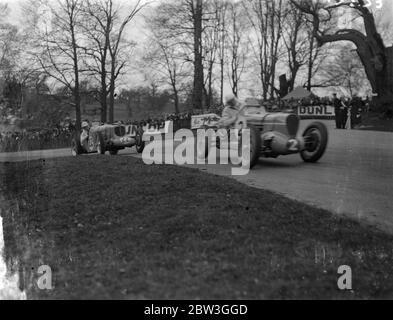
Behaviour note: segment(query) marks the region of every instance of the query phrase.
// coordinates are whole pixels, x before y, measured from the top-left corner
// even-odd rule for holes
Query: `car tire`
[[[105,141],[102,135],[100,134],[98,134],[98,141],[97,148],[97,152],[102,155],[105,155],[106,151],[106,146]]]
[[[80,141],[76,136],[73,140],[72,138],[71,147],[71,152],[74,157],[78,156],[84,153],[84,151],[81,145]]]
[[[250,131],[250,154],[249,159],[244,159],[243,157],[244,147],[243,149],[242,135],[241,135],[239,143],[239,154],[241,154],[242,158],[242,165],[251,169],[259,162],[260,155],[261,149],[261,143],[262,145],[260,131],[255,127],[249,124],[248,128]]]
[[[135,148],[136,146],[136,152],[137,150],[138,154],[142,154],[144,150],[145,146],[145,141],[143,141],[143,136],[144,132],[142,128],[140,128],[137,130],[136,137],[136,143]]]
[[[301,153],[301,157],[305,163],[315,163],[319,161],[325,153],[328,143],[328,131],[325,125],[319,122],[315,122],[308,126],[304,131],[303,136],[305,140],[305,149]]]

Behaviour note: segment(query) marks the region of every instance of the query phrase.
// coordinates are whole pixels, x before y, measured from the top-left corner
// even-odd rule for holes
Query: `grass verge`
[[[22,287],[31,299],[295,299],[340,299],[393,298],[392,261],[393,237],[357,223],[269,192],[242,185],[231,179],[206,174],[197,170],[172,166],[146,166],[139,160],[129,157],[98,157],[94,156],[19,163],[6,163],[0,167],[2,193],[1,206],[4,228],[6,262],[9,267],[19,271]],[[52,267],[54,290],[40,291],[37,287],[37,268],[44,264]],[[351,266],[353,273],[353,290],[342,292],[337,288],[338,268],[342,265]]]

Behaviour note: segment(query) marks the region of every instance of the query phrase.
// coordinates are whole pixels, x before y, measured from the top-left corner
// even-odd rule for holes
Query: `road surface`
[[[377,225],[379,228],[393,233],[393,133],[337,130],[329,122],[329,147],[324,157],[316,164],[307,164],[302,162],[299,155],[293,155],[272,160],[268,159],[261,159],[258,165],[246,176],[232,177],[239,181],[255,187],[271,190],[292,198],[330,211],[339,214],[344,214]],[[229,171],[220,165],[201,169],[215,174],[230,175]]]
[[[273,191],[294,199],[328,210],[337,214],[349,216],[375,225],[383,230],[393,233],[393,133],[350,130],[335,130],[332,121],[325,121],[329,129],[330,138],[328,150],[319,164],[307,164],[302,162],[299,155],[287,156],[272,160],[261,159],[258,165],[246,176],[232,177],[229,165],[196,166],[201,170],[214,174],[228,176],[248,185]],[[62,149],[11,154],[0,154],[0,162],[33,160],[69,156],[70,149]],[[134,151],[125,151],[120,154],[137,156]],[[302,121],[303,128],[311,121]]]

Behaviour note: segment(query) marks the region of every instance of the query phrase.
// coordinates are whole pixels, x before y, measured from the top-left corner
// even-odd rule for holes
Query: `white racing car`
[[[117,155],[118,151],[127,148],[131,148],[135,146],[138,153],[142,153],[145,147],[145,143],[142,138],[143,136],[143,129],[139,127],[134,131],[135,126],[115,125],[104,124],[106,125],[93,126],[90,130],[87,142],[87,147],[82,145],[80,136],[75,137],[72,141],[71,151],[73,156],[78,156],[78,155],[94,153],[105,154],[108,150],[111,155]]]

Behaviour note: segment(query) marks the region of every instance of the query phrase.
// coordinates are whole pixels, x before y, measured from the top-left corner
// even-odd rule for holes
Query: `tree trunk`
[[[211,108],[212,107],[213,89],[213,80],[212,76],[213,68],[213,64],[212,62],[209,68],[208,88],[207,104],[207,108]]]
[[[288,87],[289,92],[292,92],[295,88],[295,83],[300,66],[298,63],[299,62],[295,62],[290,71],[291,72],[291,76],[289,80],[287,81]]]
[[[114,105],[115,103],[114,90],[112,90],[110,91],[109,100],[109,123],[114,123]],[[113,85],[114,88],[114,84],[110,84]]]
[[[116,66],[115,59],[116,58],[112,57],[112,64],[111,71],[109,97],[109,123],[114,123],[114,114],[115,94],[115,84],[116,78],[115,80],[116,74],[115,76],[116,69],[115,71]]]
[[[74,26],[72,22],[72,20],[70,24],[71,28],[71,32],[73,56],[73,65],[75,80],[75,86],[73,91],[74,97],[75,106],[76,122],[75,126],[77,133],[81,132],[81,121],[82,123],[81,114],[81,97],[80,93],[79,72],[79,64],[76,40]]]
[[[385,108],[389,107],[389,105],[392,105],[393,99],[393,47],[389,47],[384,50],[384,55],[382,56],[383,66],[382,68],[375,68],[375,84],[371,83],[374,93],[379,95],[373,100],[383,109],[380,111],[385,111]]]
[[[196,0],[196,6],[193,19],[194,19],[194,80],[193,105],[194,109],[203,109],[203,97],[204,81],[203,68],[202,45],[202,16],[203,12],[202,5],[202,0]]]
[[[280,98],[282,98],[286,96],[289,92],[290,88],[290,86],[287,80],[286,75],[287,74],[284,74],[279,77],[280,85]]]
[[[77,88],[74,93],[75,106],[76,122],[75,126],[76,130],[78,133],[81,132],[81,124],[82,120],[81,115],[81,101],[79,93],[77,93]]]
[[[223,103],[224,97],[223,98],[224,90],[224,59],[222,56],[220,63],[220,103]]]
[[[220,104],[223,103],[224,97],[224,77],[225,57],[225,50],[226,34],[225,29],[226,27],[225,10],[222,17],[221,43],[220,54]]]
[[[179,106],[179,98],[178,94],[177,89],[174,89],[174,101],[175,109],[175,113],[178,114],[180,113]]]
[[[107,120],[107,114],[108,110],[107,101],[107,74],[106,70],[107,54],[105,49],[105,52],[102,57],[101,66],[101,90],[100,94],[101,114],[101,122],[106,124]],[[106,43],[105,48],[107,48],[109,44],[108,35],[106,35]]]
[[[202,110],[204,111],[204,108],[203,107],[206,106],[208,107],[208,91],[205,85],[203,87],[203,93],[202,106]]]
[[[312,73],[314,64],[313,55],[315,39],[314,36],[311,36],[310,47],[309,58],[308,65],[308,69],[307,86],[307,90],[310,91],[311,91],[312,85]]]
[[[133,116],[132,105],[130,97],[128,97],[127,100],[127,104],[128,116],[130,120]]]
[[[101,113],[101,121],[102,123],[106,123],[107,121],[107,99],[106,82],[104,87],[102,83],[102,86],[100,94]]]

